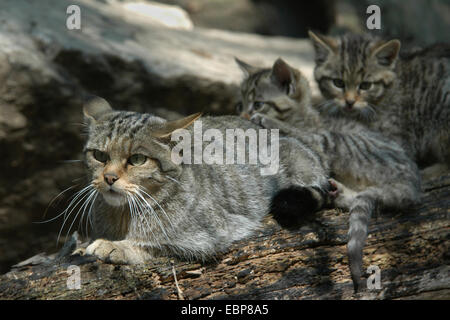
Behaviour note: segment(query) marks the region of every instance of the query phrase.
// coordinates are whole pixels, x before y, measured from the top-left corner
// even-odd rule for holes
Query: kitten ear
[[[295,92],[295,79],[294,74],[292,69],[285,61],[280,58],[278,58],[273,65],[271,74],[270,78],[273,83],[278,86],[281,90],[289,95]]]
[[[184,118],[164,123],[161,127],[151,132],[154,137],[161,138],[165,138],[170,137],[172,133],[176,130],[185,128],[189,126],[203,114],[201,113],[195,113]]]
[[[109,104],[106,100],[100,97],[94,96],[90,96],[85,102],[83,108],[83,112],[86,118],[91,119],[89,120],[97,121],[100,115],[104,114],[105,113],[113,111],[113,110]]]
[[[312,31],[308,31],[309,36],[313,43],[314,48],[315,52],[315,59],[317,64],[323,63],[327,58],[330,53],[336,53],[339,45],[335,39],[319,34],[313,33]]]
[[[259,69],[256,67],[252,66],[241,60],[236,57],[234,58],[237,64],[240,68],[244,74],[245,78],[249,77],[249,76],[254,73]]]
[[[396,60],[400,51],[401,43],[399,40],[395,39],[384,43],[375,47],[372,52],[372,56],[376,58],[379,64],[383,66],[391,66]]]

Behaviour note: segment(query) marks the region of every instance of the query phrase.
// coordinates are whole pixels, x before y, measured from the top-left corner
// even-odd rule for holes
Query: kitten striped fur
[[[322,117],[311,105],[310,90],[307,80],[299,71],[291,67],[281,59],[277,59],[272,68],[258,69],[239,60],[236,60],[246,76],[241,85],[242,102],[237,106],[242,117],[248,118],[266,128],[278,128],[286,135],[296,138],[316,151],[330,169],[330,175],[336,180],[330,180],[337,188],[336,206],[350,210],[348,238],[348,251],[351,273],[356,291],[360,287],[362,272],[362,255],[371,217],[379,209],[404,209],[416,203],[420,196],[420,179],[417,166],[399,145],[379,134],[371,131],[354,121]]]
[[[400,41],[396,40],[385,41],[367,34],[363,35],[349,34],[334,38],[316,34],[310,32],[316,56],[315,78],[324,97],[324,101],[318,105],[321,112],[337,117],[352,119],[365,125],[369,128],[397,141],[422,168],[438,162],[450,166],[450,44],[438,44],[431,47],[400,55]]]
[[[181,258],[206,260],[226,250],[232,242],[248,237],[261,226],[262,219],[268,214],[271,207],[286,211],[283,191],[296,192],[303,197],[294,203],[297,215],[306,215],[320,208],[325,202],[329,185],[326,171],[316,153],[296,139],[285,137],[279,139],[279,174],[263,176],[260,172],[261,164],[175,164],[171,159],[171,150],[174,144],[170,139],[171,132],[185,127],[192,134],[193,121],[202,121],[203,131],[213,128],[224,134],[226,129],[259,129],[256,125],[237,116],[205,117],[198,119],[199,114],[168,122],[151,114],[113,110],[105,100],[96,98],[86,104],[84,110],[88,127],[88,137],[85,148],[86,164],[91,177],[90,187],[83,212],[92,225],[94,240],[85,251],[111,263],[142,263],[161,255],[176,256]],[[249,152],[248,142],[245,151]],[[283,200],[282,205],[276,203]]]

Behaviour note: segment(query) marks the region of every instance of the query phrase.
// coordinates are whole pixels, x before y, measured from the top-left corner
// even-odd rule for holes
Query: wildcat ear
[[[96,96],[92,96],[87,99],[84,104],[83,108],[83,112],[86,118],[90,119],[94,121],[98,120],[99,116],[105,113],[113,111],[113,110],[109,104],[105,99]]]
[[[161,127],[157,129],[152,131],[152,135],[155,137],[160,138],[165,138],[170,137],[172,133],[176,130],[185,128],[189,126],[203,114],[201,113],[195,113],[184,118],[176,120],[163,123]]]
[[[272,83],[278,86],[281,90],[285,92],[289,95],[295,91],[295,79],[294,74],[292,69],[285,61],[280,58],[278,58],[275,62],[272,68],[271,76],[270,76]]]
[[[317,64],[323,63],[327,58],[330,53],[336,53],[339,45],[335,39],[317,33],[317,34],[311,31],[308,31],[309,36],[313,43],[314,48],[315,52],[315,59]]]
[[[237,64],[243,72],[246,79],[249,76],[254,73],[259,69],[256,67],[252,66],[241,60],[236,57],[234,58]]]
[[[400,51],[401,43],[399,40],[395,39],[384,43],[375,47],[372,52],[372,56],[376,57],[377,60],[380,65],[385,66],[391,66],[396,60]]]

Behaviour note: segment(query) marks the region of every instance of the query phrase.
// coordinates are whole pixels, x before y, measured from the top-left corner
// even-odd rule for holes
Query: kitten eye
[[[336,87],[340,88],[344,88],[345,86],[345,84],[343,80],[341,79],[333,79],[333,83]]]
[[[240,114],[243,110],[243,106],[242,102],[238,102],[235,107],[237,113]]]
[[[107,162],[109,158],[108,154],[99,150],[94,150],[93,152],[93,156],[96,160],[100,162],[105,163]]]
[[[263,105],[264,107],[264,102],[259,101],[255,101],[254,103],[253,101],[253,110],[257,111],[261,109],[262,109]]]
[[[359,85],[359,88],[362,90],[368,90],[372,87],[372,83],[370,82],[365,81],[363,82]]]
[[[141,154],[133,154],[128,160],[129,163],[134,166],[139,166],[145,163],[147,159],[147,157]]]

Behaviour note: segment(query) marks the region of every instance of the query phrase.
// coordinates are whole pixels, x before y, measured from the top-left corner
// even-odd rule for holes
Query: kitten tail
[[[368,228],[374,207],[373,201],[357,196],[353,205],[350,211],[349,227],[348,236],[349,240],[347,246],[350,270],[355,292],[359,290],[361,286],[362,268],[362,262],[363,250],[368,233]]]

